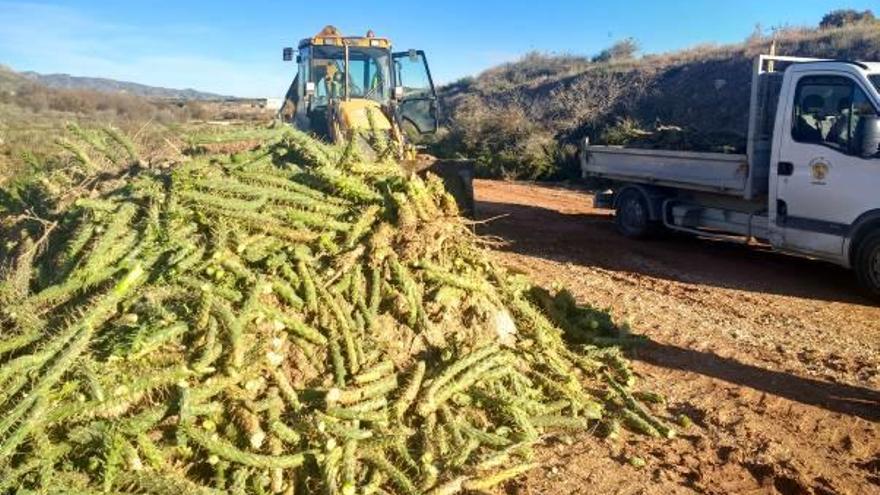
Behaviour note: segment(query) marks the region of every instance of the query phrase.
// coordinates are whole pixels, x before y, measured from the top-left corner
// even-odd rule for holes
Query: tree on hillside
[[[819,27],[823,29],[834,28],[838,28],[850,25],[866,22],[872,22],[876,21],[876,17],[871,10],[867,10],[860,12],[853,9],[840,9],[829,12],[825,15],[820,22]]]
[[[598,54],[592,58],[592,62],[603,62],[623,60],[630,60],[634,58],[640,48],[638,43],[635,39],[630,37],[619,41],[615,43],[611,46],[603,50]]]

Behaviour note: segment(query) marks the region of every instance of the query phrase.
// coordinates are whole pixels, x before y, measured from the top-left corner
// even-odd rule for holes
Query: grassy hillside
[[[7,66],[0,64],[0,92],[6,92],[13,91],[27,81],[19,74],[15,72]]]
[[[148,123],[160,126],[175,126],[195,118],[203,119],[212,116],[205,110],[200,102],[189,102],[179,105],[159,100],[153,100],[131,94],[107,93],[83,89],[53,89],[25,77],[4,66],[0,66],[0,185],[11,178],[28,173],[58,151],[58,137],[64,133],[69,123],[76,123],[86,128],[100,128],[111,126],[137,135]]]
[[[771,37],[757,35],[740,44],[722,46],[705,45],[678,52],[627,59],[600,57],[556,56],[532,53],[515,62],[492,68],[474,78],[464,79],[441,89],[449,132],[437,143],[435,151],[440,154],[460,154],[477,158],[485,175],[526,178],[561,178],[577,176],[573,142],[588,135],[595,142],[613,141],[621,134],[637,129],[653,130],[659,127],[680,126],[684,135],[698,131],[714,143],[729,142],[735,148],[746,134],[751,66],[754,57],[769,50]],[[782,30],[774,34],[778,54],[871,60],[880,60],[880,26],[874,21],[839,28]]]
[[[111,92],[92,89],[52,88],[0,64],[0,185],[14,177],[29,173],[58,151],[58,137],[65,133],[71,122],[88,129],[118,128],[138,137],[149,127],[173,128],[193,121],[216,120],[265,120],[268,116],[245,105],[241,107],[199,101],[175,102],[164,98],[143,96],[129,92]]]

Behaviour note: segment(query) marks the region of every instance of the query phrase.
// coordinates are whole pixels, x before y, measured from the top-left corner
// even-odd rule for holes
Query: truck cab
[[[780,251],[825,260],[854,269],[862,285],[880,299],[880,110],[880,63],[813,59],[761,54],[755,61],[750,98],[747,154],[704,153],[589,145],[586,141],[581,158],[583,177],[598,190],[608,190],[619,232],[632,238],[643,237],[659,227],[713,238],[759,239]]]
[[[817,61],[791,64],[784,73],[773,135],[768,207],[771,224],[771,244],[783,249],[833,261],[845,266],[853,265],[863,235],[869,230],[880,226],[880,156],[878,152],[880,137],[880,65],[855,62]]]

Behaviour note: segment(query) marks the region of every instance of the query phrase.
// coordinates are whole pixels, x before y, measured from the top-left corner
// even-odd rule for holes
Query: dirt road
[[[546,285],[563,284],[583,303],[610,310],[615,320],[650,338],[650,343],[629,353],[644,384],[668,397],[670,414],[685,413],[696,422],[672,441],[648,441],[627,436],[613,444],[586,434],[545,447],[551,464],[507,488],[511,494],[627,493],[817,493],[880,493],[880,308],[860,295],[847,271],[824,263],[794,258],[736,244],[676,237],[646,242],[629,241],[614,233],[610,211],[592,208],[592,197],[578,190],[531,184],[477,181],[478,214],[482,219],[502,216],[479,228],[482,234],[500,237],[509,243],[499,251],[503,261]],[[635,455],[648,462],[639,470],[625,461]]]

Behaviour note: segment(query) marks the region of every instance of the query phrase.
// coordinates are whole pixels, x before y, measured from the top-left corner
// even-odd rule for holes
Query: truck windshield
[[[880,91],[880,74],[874,74],[872,75],[868,75],[869,79],[877,90],[879,93]]]
[[[343,98],[346,77],[348,81],[349,93],[350,98],[365,98],[384,103],[390,98],[390,53],[387,49],[368,47],[349,47],[349,73],[345,75],[345,61],[344,48],[337,46],[313,46],[312,51],[312,80],[315,84],[315,105],[324,105],[332,98]]]

